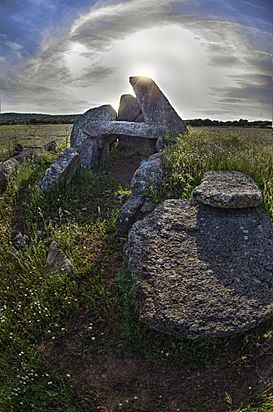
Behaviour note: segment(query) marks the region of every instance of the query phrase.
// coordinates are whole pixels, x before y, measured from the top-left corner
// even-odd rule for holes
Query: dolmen
[[[250,330],[273,315],[273,226],[271,220],[262,207],[262,193],[249,175],[233,171],[213,171],[205,174],[201,183],[193,192],[191,202],[179,199],[165,201],[143,220],[135,223],[129,233],[126,249],[128,261],[134,284],[140,319],[154,329],[174,336],[195,339],[222,337]]]
[[[104,105],[97,108],[91,109],[84,113],[79,120],[74,126],[71,135],[71,147],[81,150],[81,164],[86,167],[90,167],[106,159],[109,153],[109,149],[113,142],[118,140],[120,145],[147,148],[154,153],[156,150],[157,141],[165,136],[175,136],[187,133],[187,128],[184,122],[179,116],[166,97],[153,80],[146,77],[130,77],[129,81],[133,88],[136,97],[126,94],[121,97],[119,110],[117,114],[111,105]]]
[[[71,173],[77,170],[73,165],[79,151],[79,162],[82,167],[89,168],[96,166],[108,158],[111,146],[117,140],[120,146],[129,146],[148,149],[151,154],[164,149],[164,137],[183,135],[187,132],[187,127],[158,86],[152,79],[145,77],[130,77],[130,81],[136,97],[126,94],[121,96],[118,114],[111,105],[105,105],[91,109],[84,113],[74,125],[71,134],[70,144],[72,152],[66,152],[58,157],[46,172],[40,183],[41,189],[45,192],[51,191],[58,187],[60,183],[70,181]],[[66,168],[70,169],[66,173]]]

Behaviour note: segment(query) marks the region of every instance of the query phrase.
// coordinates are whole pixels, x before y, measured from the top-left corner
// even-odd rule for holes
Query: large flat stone
[[[148,139],[157,139],[158,136],[157,131],[153,126],[143,123],[130,122],[120,121],[97,121],[95,122],[91,122],[83,128],[83,132],[85,135],[85,139],[87,136],[91,137],[104,136],[104,137],[116,135],[117,137],[120,135],[135,137],[140,137]]]
[[[254,181],[249,175],[235,171],[223,170],[221,171],[210,171],[204,174],[203,178],[200,185],[193,190],[192,194],[193,198],[199,202],[213,207],[230,208],[239,208],[256,207],[262,205],[263,201],[262,193]]]
[[[192,339],[224,336],[249,330],[265,320],[273,316],[273,224],[262,208],[244,209],[237,210],[229,209],[211,208],[201,205],[194,205],[182,200],[167,200],[142,221],[135,223],[129,234],[127,248],[130,269],[135,283],[137,300],[141,319],[151,327],[164,333]]]

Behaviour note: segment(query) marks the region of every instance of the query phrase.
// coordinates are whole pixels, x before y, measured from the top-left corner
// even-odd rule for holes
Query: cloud
[[[204,15],[199,1],[151,0],[127,0],[129,1],[100,2],[78,16],[63,30],[54,33],[44,32],[43,40],[39,48],[32,57],[19,64],[5,76],[0,77],[0,89],[5,90],[5,100],[10,109],[15,108],[20,111],[33,110],[52,112],[81,112],[93,105],[118,102],[121,93],[131,91],[128,81],[128,76],[144,70],[151,71],[161,87],[184,117],[204,117],[221,115],[222,118],[270,118],[271,108],[268,97],[271,92],[271,56],[268,50],[271,34],[256,26],[251,26],[225,19],[227,12],[223,12],[226,2],[219,1],[216,15]],[[228,8],[230,14],[237,9],[233,0]],[[247,20],[254,18],[251,12]],[[222,8],[222,19],[218,18]],[[210,6],[213,1],[206,1]]]

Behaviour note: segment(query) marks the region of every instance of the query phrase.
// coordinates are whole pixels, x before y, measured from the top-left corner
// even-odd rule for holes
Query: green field
[[[128,195],[131,174],[146,154],[140,150],[128,151],[115,148],[108,162],[96,170],[80,170],[70,185],[49,196],[43,195],[38,186],[39,178],[58,153],[42,153],[40,157],[20,165],[18,172],[0,201],[0,412],[46,412],[115,411],[134,412],[273,412],[273,381],[272,364],[273,342],[273,323],[268,322],[251,332],[229,338],[193,342],[182,339],[173,339],[150,330],[138,321],[130,277],[124,256],[124,240],[117,238],[115,231],[115,219],[122,204],[121,195]],[[192,188],[199,183],[204,172],[210,169],[228,168],[249,172],[264,192],[264,206],[273,218],[273,162],[271,129],[225,129],[201,128],[192,130],[186,137],[173,139],[164,156],[166,174],[164,184],[158,189],[151,189],[147,195],[156,203],[171,197],[189,198]],[[58,132],[60,141],[68,139],[66,126],[1,126],[0,133],[3,148],[19,143],[52,140]],[[59,273],[49,276],[44,268],[50,240],[56,240],[73,263],[73,274]],[[12,238],[19,232],[26,236],[26,246],[18,251],[12,245]],[[9,142],[8,132],[18,140]]]
[[[1,148],[0,152],[6,156],[9,154],[14,146],[19,143],[23,145],[30,145],[41,146],[46,143],[52,140],[55,140],[60,143],[64,141],[69,138],[71,130],[73,125],[58,124],[60,125],[0,125],[0,138]]]

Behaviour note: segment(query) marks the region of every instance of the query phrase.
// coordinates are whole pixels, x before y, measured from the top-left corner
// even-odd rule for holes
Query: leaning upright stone
[[[0,193],[2,193],[7,187],[9,182],[16,172],[18,165],[18,161],[14,158],[12,158],[4,162],[0,163]]]
[[[209,206],[223,208],[239,208],[237,209],[252,207],[257,207],[263,204],[262,192],[252,178],[247,174],[235,171],[222,170],[220,171],[210,171],[204,174],[200,185],[193,190],[192,197],[197,201]]]
[[[115,121],[117,117],[117,113],[116,112],[111,105],[104,105],[99,107],[91,109],[84,113],[80,118],[74,125],[71,135],[71,147],[76,148],[80,148],[81,145],[84,139],[85,140],[87,136],[83,132],[89,125],[89,131],[92,130],[92,122],[96,122]]]
[[[130,83],[132,86],[144,116],[145,123],[153,125],[159,131],[159,135],[168,136],[182,134],[184,134],[188,131],[185,123],[180,117],[163,93],[152,79],[145,77],[130,77]]]
[[[134,122],[141,116],[142,112],[138,102],[136,98],[133,96],[129,94],[125,94],[121,96],[120,101],[117,120],[120,121],[127,121]]]
[[[50,192],[56,189],[60,184],[65,183],[69,183],[76,172],[80,166],[80,157],[78,153],[72,148],[66,148],[55,160],[47,170],[43,176],[40,181],[40,187],[43,192]]]

